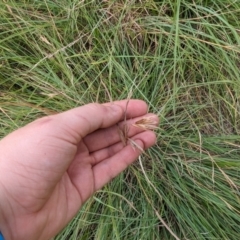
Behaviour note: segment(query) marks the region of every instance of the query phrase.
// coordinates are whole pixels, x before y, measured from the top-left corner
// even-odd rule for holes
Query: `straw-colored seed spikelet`
[[[153,119],[152,117],[146,117],[144,118],[143,118],[137,121],[133,124],[132,125],[136,127],[138,127],[144,130],[155,130],[159,128],[155,125],[156,123]]]
[[[128,130],[129,130],[127,125],[125,124],[124,123],[123,128],[119,128],[119,132],[120,138],[124,146],[126,146],[128,141]]]

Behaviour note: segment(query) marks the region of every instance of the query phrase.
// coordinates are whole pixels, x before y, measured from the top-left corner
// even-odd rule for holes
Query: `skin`
[[[45,240],[53,237],[62,230],[77,213],[85,201],[130,165],[141,153],[138,148],[134,148],[129,144],[124,146],[120,139],[119,126],[124,126],[124,118],[127,100],[112,103],[100,104],[89,104],[58,114],[41,118],[11,133],[0,141],[0,230],[6,240],[38,240]],[[138,100],[130,100],[126,111],[127,123],[129,127],[128,136],[143,149],[151,147],[156,142],[156,135],[151,131],[144,131],[131,124],[145,116],[150,116],[158,124],[157,115],[147,114],[147,106],[145,102]]]

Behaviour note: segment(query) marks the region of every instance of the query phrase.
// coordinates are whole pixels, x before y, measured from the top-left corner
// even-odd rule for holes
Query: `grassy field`
[[[132,89],[132,98],[144,99],[149,105],[149,111],[158,114],[161,122],[157,131],[158,143],[147,152],[148,156],[142,155],[138,161],[88,201],[67,228],[55,238],[56,240],[97,239],[122,239],[135,240],[208,239],[215,240],[230,239],[234,240],[239,239],[240,211],[240,37],[240,0],[150,0],[146,1],[128,0],[91,1],[77,0],[23,0],[0,0],[0,137],[4,136],[15,129],[39,117],[61,111],[91,102],[103,102],[127,98]]]

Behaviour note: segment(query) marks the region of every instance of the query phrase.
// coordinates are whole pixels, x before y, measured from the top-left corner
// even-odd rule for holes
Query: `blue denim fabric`
[[[0,240],[4,240],[4,238],[2,234],[1,233],[0,231]]]

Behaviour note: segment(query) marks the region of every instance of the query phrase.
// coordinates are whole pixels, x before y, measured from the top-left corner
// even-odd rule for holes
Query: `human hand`
[[[126,111],[127,100],[103,104],[90,104],[54,115],[41,118],[10,134],[0,141],[0,230],[6,240],[26,240],[49,239],[62,230],[77,213],[84,202],[96,191],[101,188],[133,162],[142,152],[138,149],[147,149],[155,143],[156,139],[155,134],[151,131],[133,127],[132,123],[142,118],[147,112],[147,105],[141,100],[130,100]],[[125,109],[129,128],[128,136],[141,148],[134,148],[129,144],[124,146],[120,139],[118,123],[123,126]],[[147,114],[149,116],[158,124],[157,115]]]

